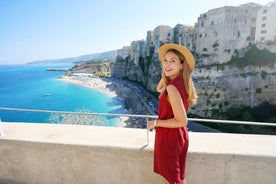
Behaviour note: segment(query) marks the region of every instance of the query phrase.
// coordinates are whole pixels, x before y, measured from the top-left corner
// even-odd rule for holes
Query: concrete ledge
[[[154,184],[160,183],[161,178],[152,172],[153,162],[153,151],[154,133],[150,133],[150,145],[147,145],[147,130],[136,129],[71,125],[37,124],[19,123],[1,123],[3,130],[6,135],[0,138],[0,183],[49,183],[53,184],[64,183],[91,183],[100,184],[104,183],[137,184],[147,183]],[[210,183],[215,184],[232,184],[263,183],[270,184],[275,183],[276,179],[275,171],[276,169],[276,136],[260,135],[224,134],[218,133],[192,133],[190,135],[190,144],[187,164],[187,182],[194,184]]]

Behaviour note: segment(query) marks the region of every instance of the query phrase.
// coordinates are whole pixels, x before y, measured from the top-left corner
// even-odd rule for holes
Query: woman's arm
[[[183,102],[180,94],[176,87],[172,85],[168,85],[167,87],[168,97],[169,100],[173,110],[174,118],[169,119],[165,120],[158,120],[156,123],[156,127],[176,128],[187,126],[187,117]],[[149,121],[148,124],[148,129],[151,130],[154,128],[154,121]]]

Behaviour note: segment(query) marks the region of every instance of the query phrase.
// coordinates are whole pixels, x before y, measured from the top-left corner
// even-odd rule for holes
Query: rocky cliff
[[[196,60],[197,66],[192,76],[194,80],[199,98],[196,106],[190,110],[191,113],[207,117],[212,115],[213,110],[225,110],[232,107],[247,106],[255,107],[266,100],[272,104],[276,105],[276,97],[275,93],[276,89],[276,62],[274,54],[274,60],[267,63],[264,61],[259,61],[260,65],[251,65],[240,67],[228,64],[204,65],[200,65],[199,62],[203,58],[197,58]],[[130,54],[123,57],[117,57],[116,61],[112,69],[112,76],[126,79],[140,83],[148,90],[154,93],[156,92],[156,86],[161,77],[161,66],[156,54],[152,53],[148,56],[136,55]]]
[[[267,101],[275,105],[276,105],[276,97],[275,93],[276,89],[276,70],[275,72],[276,62],[274,65],[262,66],[263,67],[248,66],[244,68],[240,68],[228,66],[220,70],[218,67],[204,68],[197,68],[193,75],[199,98],[198,103],[190,112],[203,116],[211,116],[214,110],[225,110],[232,107],[249,106],[254,107],[260,104],[265,101]]]
[[[113,63],[114,62],[87,62],[89,63],[84,63],[76,65],[67,72],[67,75],[71,75],[72,71],[74,73],[86,73],[93,74],[99,76],[109,76],[111,74],[111,70]]]

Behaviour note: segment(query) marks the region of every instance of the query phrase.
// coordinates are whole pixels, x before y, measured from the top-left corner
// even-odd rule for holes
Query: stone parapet
[[[5,135],[0,137],[0,183],[49,183],[53,184],[57,183],[93,183],[97,184],[112,183],[118,183],[122,184],[127,183],[137,184],[148,183],[154,184],[160,183],[161,178],[152,172],[153,162],[153,153],[154,133],[149,133],[149,146],[147,143],[147,131],[144,129],[137,129],[106,127],[71,125],[37,124],[33,123],[1,123],[2,128]],[[251,183],[263,183],[270,184],[275,183],[276,177],[275,173],[276,167],[276,147],[275,149],[276,136],[260,135],[227,134],[219,133],[196,133],[190,132],[190,144],[187,162],[187,183],[199,184],[206,183],[219,184],[224,183],[229,184],[240,183],[244,184]]]

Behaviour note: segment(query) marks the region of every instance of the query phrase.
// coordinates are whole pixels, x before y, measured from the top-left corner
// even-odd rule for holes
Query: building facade
[[[239,55],[244,53],[248,44],[250,40],[254,40],[257,12],[262,6],[254,3],[249,3],[244,5],[236,6],[227,6],[214,9],[210,10],[206,13],[201,14],[197,21],[195,30],[196,40],[196,52],[202,55],[205,54],[212,60],[219,63],[224,63],[230,60],[233,54]]]
[[[256,33],[255,42],[258,43],[263,43],[276,42],[276,1],[274,0],[274,1],[267,4],[262,8],[258,11],[257,20]]]
[[[194,37],[195,29],[194,31],[194,26],[179,24],[178,24],[172,29],[169,40],[174,43],[178,44],[183,45],[189,49],[190,50],[194,50],[194,44],[195,42]]]

